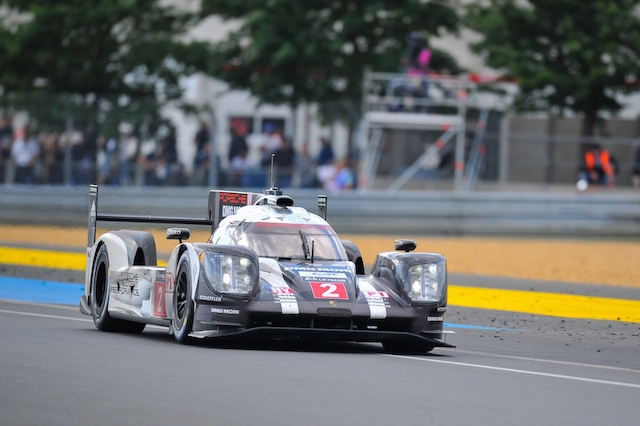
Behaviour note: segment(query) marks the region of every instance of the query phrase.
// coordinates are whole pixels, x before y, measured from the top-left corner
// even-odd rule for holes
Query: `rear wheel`
[[[434,346],[426,344],[424,345],[420,344],[389,340],[382,342],[384,348],[386,352],[394,354],[425,354],[433,350]]]
[[[139,333],[144,330],[146,324],[115,319],[111,317],[108,311],[108,307],[110,295],[109,262],[106,245],[102,244],[98,249],[95,256],[92,271],[91,294],[91,305],[95,327],[100,330],[105,331]]]
[[[189,256],[186,251],[180,258],[178,265],[173,300],[172,330],[175,338],[179,343],[187,343],[189,339],[188,336],[192,329],[193,321],[193,317],[194,303],[191,297],[191,290],[192,286],[190,274]]]

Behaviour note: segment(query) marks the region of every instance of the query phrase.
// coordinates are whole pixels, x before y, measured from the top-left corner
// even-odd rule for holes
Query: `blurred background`
[[[521,232],[547,220],[538,230],[547,234],[566,228],[620,236],[639,234],[637,206],[640,189],[640,103],[638,73],[640,62],[640,1],[450,0],[295,1],[291,0],[94,0],[1,0],[0,7],[0,179],[4,220],[19,221],[30,197],[62,196],[73,211],[74,189],[98,182],[102,187],[127,188],[129,207],[141,202],[141,194],[178,196],[186,187],[263,188],[270,186],[269,168],[273,159],[275,185],[296,190],[312,206],[315,192],[350,193],[337,200],[356,200],[359,206],[388,204],[385,217],[398,210],[397,201],[403,192],[407,211],[418,217],[435,213],[424,232],[454,229],[453,233],[483,232],[491,219],[505,232]],[[139,192],[156,186],[175,187],[171,192]]]

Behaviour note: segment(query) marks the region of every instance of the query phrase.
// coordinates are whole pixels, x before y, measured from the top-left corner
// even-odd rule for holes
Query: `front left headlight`
[[[201,254],[200,258],[205,278],[212,290],[219,293],[242,295],[247,295],[251,293],[257,284],[257,271],[256,266],[252,260],[246,257],[217,252],[206,251]]]
[[[405,281],[407,287],[406,291],[409,297],[412,302],[437,302],[441,300],[443,296],[446,283],[446,265],[444,261],[430,263],[413,265],[408,269]]]

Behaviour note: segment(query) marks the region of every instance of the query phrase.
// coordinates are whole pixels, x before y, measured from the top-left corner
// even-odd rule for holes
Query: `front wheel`
[[[190,272],[190,265],[188,253],[184,252],[180,258],[178,265],[173,300],[172,330],[175,338],[179,343],[187,343],[189,335],[192,329],[193,321],[193,317],[194,303],[191,297],[191,292],[192,286]]]
[[[404,354],[421,355],[425,354],[433,350],[434,346],[426,344],[425,345],[413,343],[398,341],[389,340],[382,342],[385,351],[392,354],[396,354],[400,355]]]

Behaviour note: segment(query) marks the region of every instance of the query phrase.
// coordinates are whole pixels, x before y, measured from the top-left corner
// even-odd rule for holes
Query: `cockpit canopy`
[[[263,222],[253,222],[243,221],[223,223],[212,236],[211,242],[217,244],[238,245],[248,247],[254,250],[258,256],[274,258],[281,260],[310,260],[313,252],[314,260],[344,261],[348,259],[339,237],[329,225],[318,224]]]

